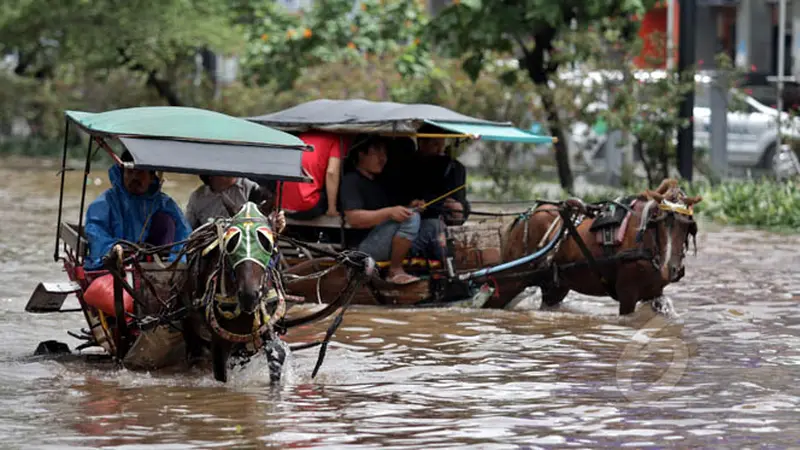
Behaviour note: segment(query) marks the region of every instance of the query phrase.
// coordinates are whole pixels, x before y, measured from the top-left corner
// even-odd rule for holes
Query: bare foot
[[[385,281],[395,284],[403,285],[412,283],[416,282],[420,280],[419,278],[411,275],[403,271],[399,272],[389,274]]]

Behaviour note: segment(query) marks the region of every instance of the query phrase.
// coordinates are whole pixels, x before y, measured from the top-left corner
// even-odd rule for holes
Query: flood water
[[[111,448],[140,449],[237,448],[637,448],[800,448],[800,310],[794,292],[800,293],[795,254],[800,247],[799,237],[723,228],[701,222],[697,257],[689,255],[686,278],[666,291],[680,317],[669,322],[653,315],[646,304],[631,318],[619,319],[614,300],[570,295],[560,311],[540,312],[535,297],[521,304],[529,310],[512,311],[380,309],[364,307],[351,309],[336,335],[319,376],[311,380],[316,350],[297,351],[291,358],[281,387],[269,388],[266,363],[256,360],[225,385],[214,382],[208,372],[141,374],[81,360],[54,361],[31,356],[40,340],[56,339],[75,347],[78,342],[65,333],[85,326],[81,314],[39,315],[24,313],[24,305],[37,282],[67,279],[52,257],[58,200],[56,168],[0,161],[0,340],[0,448]],[[81,174],[72,171],[67,179],[66,220],[77,220]],[[184,206],[195,178],[172,176],[165,188]],[[286,340],[303,341],[325,329],[325,323],[291,333]],[[87,190],[90,200],[107,186],[105,172]]]

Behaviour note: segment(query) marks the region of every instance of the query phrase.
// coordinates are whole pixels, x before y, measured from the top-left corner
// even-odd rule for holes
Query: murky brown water
[[[30,356],[39,341],[53,338],[76,345],[65,332],[85,326],[79,314],[35,315],[24,313],[24,305],[37,282],[64,280],[61,269],[52,259],[59,182],[54,168],[28,168],[0,159],[0,339],[0,441],[3,448],[123,448],[174,449],[197,448],[453,448],[762,447],[777,448],[800,447],[800,310],[792,292],[800,292],[795,253],[800,247],[800,237],[718,228],[703,223],[698,240],[699,256],[689,258],[686,279],[666,290],[681,318],[670,323],[653,317],[646,306],[626,321],[617,318],[613,300],[571,296],[560,311],[390,310],[357,308],[348,313],[316,381],[309,377],[317,353],[311,350],[294,353],[282,387],[270,389],[265,362],[257,361],[235,375],[228,385],[215,384],[208,373],[141,374],[80,361],[41,360]],[[66,204],[70,219],[76,218],[80,193],[79,174],[71,173]],[[167,188],[184,205],[195,179],[175,176]],[[300,341],[323,328],[315,326],[288,338]],[[104,188],[104,184],[88,188],[91,199]],[[537,307],[535,298],[526,306]]]

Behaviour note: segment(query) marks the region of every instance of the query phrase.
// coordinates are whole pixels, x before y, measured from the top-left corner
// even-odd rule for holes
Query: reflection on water
[[[53,168],[3,167],[0,172],[0,335],[6,344],[0,350],[0,438],[7,448],[310,448],[314,447],[401,448],[470,447],[478,448],[719,447],[800,447],[800,313],[793,292],[800,292],[795,256],[799,238],[703,225],[698,240],[699,256],[689,258],[686,279],[667,290],[680,317],[667,322],[644,306],[631,318],[618,319],[613,300],[571,295],[559,311],[387,310],[364,307],[353,308],[338,331],[318,379],[309,379],[316,356],[314,349],[292,354],[283,386],[269,387],[266,363],[260,360],[235,373],[229,385],[219,385],[205,372],[147,374],[114,369],[110,364],[71,359],[56,361],[30,357],[38,341],[55,338],[76,345],[64,332],[84,326],[80,314],[30,315],[22,309],[37,281],[64,279],[59,266],[52,262],[59,180]],[[197,180],[193,177],[171,176],[166,189],[183,205]],[[72,172],[65,202],[69,220],[77,219],[81,174]],[[304,341],[324,330],[325,324],[294,331],[287,340]],[[100,184],[86,187],[91,199],[107,186],[105,172],[96,172]],[[522,306],[537,308],[535,296]]]

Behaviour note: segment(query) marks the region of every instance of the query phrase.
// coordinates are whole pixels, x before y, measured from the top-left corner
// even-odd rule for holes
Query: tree
[[[245,0],[240,0],[235,7],[237,23],[245,27],[248,43],[243,61],[247,76],[259,83],[277,82],[284,89],[291,88],[303,70],[324,64],[344,60],[357,64],[368,64],[372,58],[390,57],[396,60],[395,67],[403,76],[417,76],[426,74],[431,68],[427,45],[420,39],[428,20],[423,1],[391,0],[364,0],[356,4],[351,0],[330,0],[315,3],[309,12],[291,13],[274,2],[255,3]]]
[[[563,43],[577,54],[583,55],[583,63],[580,68],[571,72],[569,77],[562,77],[552,83],[558,107],[563,113],[561,117],[571,121],[578,121],[588,124],[604,123],[609,131],[621,131],[626,139],[621,144],[632,143],[638,158],[642,161],[649,185],[657,184],[656,176],[668,178],[674,156],[674,140],[676,131],[681,127],[692,125],[678,116],[678,109],[685,94],[694,88],[693,71],[682,74],[672,71],[639,70],[633,63],[635,57],[641,55],[644,42],[640,39],[621,41],[619,35],[625,24],[625,19],[607,19],[606,26],[600,29],[590,28],[581,33],[571,33]],[[665,36],[657,34],[650,36],[650,47],[657,56],[643,58],[653,67],[660,65],[666,53]]]
[[[497,51],[518,57],[519,67],[506,73],[504,79],[511,81],[522,71],[540,88],[539,93],[551,132],[558,140],[555,146],[559,177],[563,188],[570,192],[574,191],[563,121],[549,87],[560,67],[566,62],[578,62],[590,56],[570,49],[564,43],[568,36],[583,32],[592,27],[602,29],[617,27],[619,31],[617,39],[627,41],[634,40],[638,22],[630,19],[632,15],[644,13],[655,0],[570,0],[564,1],[526,0],[455,0],[433,21],[432,36],[440,47],[466,57],[462,68],[474,79],[489,62],[488,56]],[[619,29],[620,22],[610,18],[621,18],[627,23]],[[569,52],[569,59],[563,56]]]
[[[4,3],[0,20],[0,51],[16,50],[19,54],[19,60],[14,72],[18,75],[40,79],[53,78],[57,67],[67,65],[84,68],[99,73],[121,67],[144,74],[147,85],[153,87],[171,106],[184,104],[175,91],[175,75],[179,67],[191,61],[191,57],[198,49],[206,47],[219,51],[232,51],[243,44],[239,30],[232,26],[228,3],[224,0],[127,0],[122,2],[113,0],[11,0]]]

